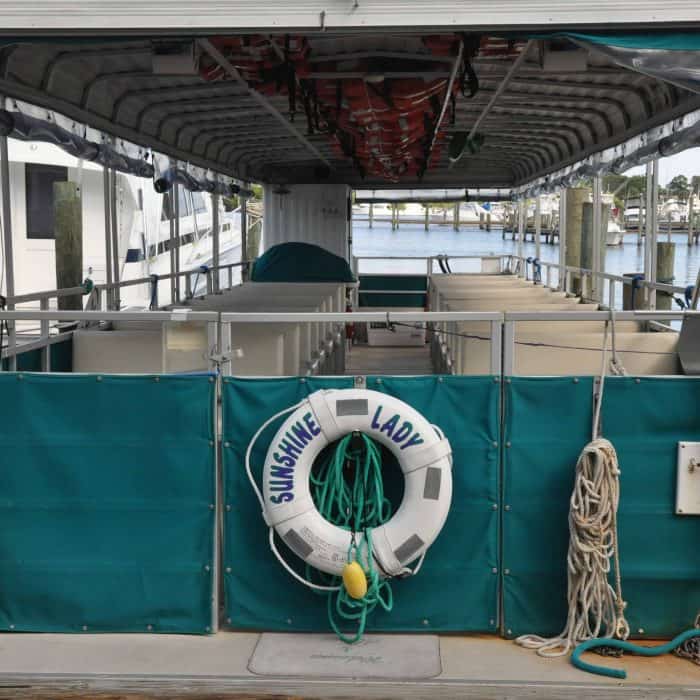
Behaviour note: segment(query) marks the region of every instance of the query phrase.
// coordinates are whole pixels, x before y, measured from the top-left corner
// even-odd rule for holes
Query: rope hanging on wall
[[[611,312],[611,320],[606,322],[603,342],[600,386],[595,405],[591,442],[585,446],[577,461],[568,519],[570,536],[567,560],[567,594],[568,614],[566,624],[560,635],[549,639],[531,634],[518,637],[516,643],[526,648],[536,649],[538,654],[547,657],[567,655],[577,643],[602,636],[626,640],[630,632],[624,613],[626,605],[622,593],[617,526],[617,515],[620,493],[619,477],[620,471],[616,451],[609,441],[599,436],[601,411],[607,367],[607,340],[609,322],[613,327],[613,373],[625,371],[616,361],[614,346],[614,312]],[[614,588],[608,581],[612,561],[614,576]]]

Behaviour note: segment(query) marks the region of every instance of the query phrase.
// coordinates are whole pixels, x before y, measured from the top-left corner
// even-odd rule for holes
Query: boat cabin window
[[[180,218],[188,216],[192,214],[192,208],[190,198],[190,193],[182,187],[178,187],[179,212]],[[161,218],[162,221],[166,221],[170,220],[174,217],[172,205],[172,189],[171,191],[163,195],[163,204]]]
[[[68,180],[68,171],[66,167],[55,166],[31,163],[25,163],[26,214],[26,231],[28,239],[55,239],[54,222],[54,191],[53,186],[55,182],[64,182]]]
[[[194,212],[197,213],[204,213],[207,211],[205,202],[203,194],[200,192],[193,192],[192,197]]]

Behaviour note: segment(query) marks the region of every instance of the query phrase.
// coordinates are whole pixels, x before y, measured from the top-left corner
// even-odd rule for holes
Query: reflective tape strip
[[[450,457],[452,453],[450,445],[448,441],[444,439],[434,444],[416,451],[406,452],[405,456],[401,456],[401,464],[404,474],[418,470],[430,465],[446,457]]]
[[[313,552],[313,547],[298,533],[294,529],[290,529],[282,538],[285,543],[299,557],[304,560]]]
[[[425,543],[417,534],[413,534],[394,551],[394,555],[399,562],[405,562],[407,563],[413,560],[418,551],[422,548]]]
[[[352,399],[348,400],[336,400],[336,416],[340,417],[349,416],[368,416],[369,412],[367,399]]]
[[[442,473],[441,469],[433,467],[429,467],[426,469],[423,498],[429,500],[439,500],[441,485],[441,477]]]

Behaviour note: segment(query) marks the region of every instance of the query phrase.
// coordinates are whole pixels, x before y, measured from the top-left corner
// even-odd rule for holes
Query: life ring
[[[318,391],[311,394],[287,417],[270,444],[263,469],[263,515],[268,526],[274,529],[292,551],[310,565],[329,574],[340,575],[346,563],[351,542],[351,533],[329,522],[321,516],[312,499],[309,483],[313,461],[327,445],[354,431],[360,431],[387,447],[396,456],[404,476],[404,497],[398,509],[387,523],[372,530],[373,556],[382,576],[397,576],[410,572],[405,566],[423,555],[439,534],[447,517],[452,495],[451,450],[448,440],[418,412],[405,403],[385,394],[370,390],[344,389]]]

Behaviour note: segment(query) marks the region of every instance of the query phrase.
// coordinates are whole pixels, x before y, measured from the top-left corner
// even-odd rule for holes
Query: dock
[[[376,699],[397,698],[531,698],[581,700],[596,696],[629,700],[694,696],[700,692],[700,674],[695,666],[675,657],[645,658],[630,656],[618,659],[594,656],[596,664],[627,669],[628,680],[624,681],[581,673],[564,658],[544,659],[515,645],[512,641],[479,635],[461,637],[439,636],[441,672],[435,677],[412,681],[396,681],[366,677],[326,678],[310,676],[286,677],[254,675],[247,667],[262,634],[224,631],[212,637],[165,635],[129,635],[127,645],[123,634],[85,635],[26,634],[13,636],[12,645],[4,644],[0,662],[0,698],[10,700],[19,694],[39,700],[129,700],[133,698],[195,699],[199,700],[271,698],[282,699],[359,697]],[[382,659],[375,663],[382,673]]]

